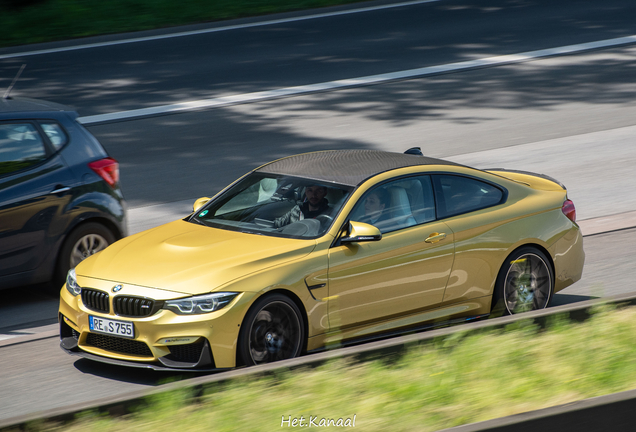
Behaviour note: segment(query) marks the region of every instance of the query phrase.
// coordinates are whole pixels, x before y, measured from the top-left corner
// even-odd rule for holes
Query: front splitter
[[[230,369],[214,368],[189,368],[167,367],[157,363],[146,363],[108,358],[96,355],[79,350],[77,351],[71,350],[61,347],[64,351],[70,355],[89,359],[90,360],[113,365],[145,369],[149,369],[158,371],[181,372],[188,372],[192,373],[205,372],[223,372]]]

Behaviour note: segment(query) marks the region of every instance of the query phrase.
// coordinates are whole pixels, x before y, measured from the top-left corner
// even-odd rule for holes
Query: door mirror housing
[[[202,207],[209,202],[211,198],[207,197],[203,197],[198,199],[194,202],[193,208],[193,212],[195,212],[200,208]]]
[[[341,244],[356,243],[362,242],[377,241],[381,240],[382,236],[380,230],[376,227],[372,225],[360,222],[350,221],[349,226],[348,235],[340,239]]]

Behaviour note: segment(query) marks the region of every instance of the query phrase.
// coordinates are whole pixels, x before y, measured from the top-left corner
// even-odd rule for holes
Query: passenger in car
[[[386,221],[389,217],[388,212],[384,210],[389,206],[389,193],[383,188],[379,188],[372,191],[365,199],[364,203],[365,215],[361,217],[360,222],[366,223],[374,225],[380,222]]]

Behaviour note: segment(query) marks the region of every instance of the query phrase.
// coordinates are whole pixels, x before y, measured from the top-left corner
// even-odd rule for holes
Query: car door
[[[42,262],[63,230],[59,219],[70,199],[69,187],[73,182],[73,178],[63,161],[50,145],[36,121],[16,121],[14,122],[0,122],[0,276],[9,275],[33,270]]]
[[[444,222],[436,221],[432,185],[429,175],[395,180],[369,190],[355,206],[349,219],[375,224],[382,231],[382,239],[378,241],[336,245],[329,251],[329,320],[332,331],[366,325],[378,321],[395,319],[433,307],[442,301],[454,258],[453,233]],[[383,210],[384,216],[373,218],[365,204],[371,196],[378,191],[387,198]]]

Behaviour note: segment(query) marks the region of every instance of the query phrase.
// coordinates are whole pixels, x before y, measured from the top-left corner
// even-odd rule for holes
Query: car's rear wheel
[[[300,311],[292,300],[281,294],[272,294],[261,298],[254,304],[244,319],[240,333],[238,346],[239,354],[239,360],[242,364],[249,365],[263,364],[296,357],[302,353],[304,337],[304,328]]]
[[[115,241],[115,237],[111,231],[101,224],[94,222],[90,222],[81,225],[71,232],[65,241],[59,256],[56,279],[58,283],[62,283],[65,279],[67,272],[88,257],[104,249]]]
[[[554,283],[553,271],[550,262],[543,252],[533,247],[522,247],[514,252],[508,257],[500,271],[496,282],[493,309],[493,314],[515,314],[533,310],[545,309],[552,298]]]

